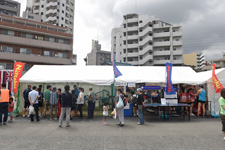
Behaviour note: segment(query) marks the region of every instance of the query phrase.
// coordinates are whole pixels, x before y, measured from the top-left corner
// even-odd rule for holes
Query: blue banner
[[[141,89],[144,90],[161,90],[161,86],[141,86]]]
[[[116,78],[120,76],[122,76],[122,74],[116,66],[115,63],[115,58],[114,54],[115,56],[114,51],[114,47],[113,50],[113,59],[112,63],[115,77]]]
[[[172,68],[173,64],[172,63],[168,63],[167,61],[166,66],[166,94],[169,95],[176,94],[171,80],[172,74]]]

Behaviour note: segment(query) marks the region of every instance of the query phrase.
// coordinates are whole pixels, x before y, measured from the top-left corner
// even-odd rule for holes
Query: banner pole
[[[212,115],[214,118],[219,118],[220,116],[216,114],[216,112],[215,112],[215,86],[214,86],[215,85],[215,81],[214,80],[215,69],[213,64],[212,71],[213,71],[213,76],[212,77],[213,78],[213,94],[214,94],[214,114]],[[214,64],[214,63],[213,63]]]

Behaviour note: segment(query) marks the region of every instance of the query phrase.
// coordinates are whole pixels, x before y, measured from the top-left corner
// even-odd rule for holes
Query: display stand
[[[127,117],[127,116],[132,117],[133,113],[133,105],[129,103],[127,103],[127,104],[124,108],[124,116]]]

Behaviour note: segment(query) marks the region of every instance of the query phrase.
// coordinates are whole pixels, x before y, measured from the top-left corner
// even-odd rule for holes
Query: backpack
[[[127,104],[128,100],[123,94],[123,98],[122,99],[124,104],[124,108]]]

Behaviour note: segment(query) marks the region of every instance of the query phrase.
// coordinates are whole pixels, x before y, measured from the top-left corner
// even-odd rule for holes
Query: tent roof
[[[208,81],[208,80],[212,78],[212,70],[207,71],[198,73],[197,72],[197,77],[200,83],[204,83]],[[225,68],[219,68],[221,69],[216,69],[215,72],[216,76],[217,75],[221,73],[224,72],[224,76],[225,74]],[[219,79],[220,81],[222,80],[220,79]]]
[[[109,83],[113,83],[113,70],[112,66],[76,66],[54,65],[34,65],[20,80],[21,83],[37,83],[35,82],[44,83],[55,83],[78,82],[85,82],[94,84]],[[118,68],[123,75],[117,78],[116,77],[116,82],[123,83],[131,82],[140,83],[165,83],[165,66],[118,66]],[[199,84],[199,79],[196,72],[192,68],[188,67],[180,67],[174,66],[172,72],[172,80],[173,84],[183,83],[188,84]]]

